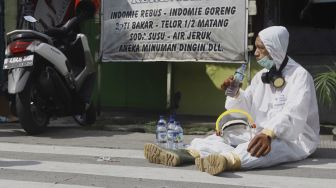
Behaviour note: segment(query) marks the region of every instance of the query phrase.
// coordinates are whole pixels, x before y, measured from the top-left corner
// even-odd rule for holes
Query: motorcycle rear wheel
[[[45,131],[48,123],[49,123],[49,116],[46,112],[42,111],[37,102],[39,95],[37,87],[32,80],[29,79],[27,82],[25,87],[23,91],[17,94],[16,95],[16,108],[17,114],[20,120],[20,123],[25,132],[30,135],[34,135],[39,134]]]

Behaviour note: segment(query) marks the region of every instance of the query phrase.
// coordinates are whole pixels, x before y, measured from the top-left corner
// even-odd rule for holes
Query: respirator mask
[[[280,70],[276,70],[276,67],[273,61],[273,65],[273,66],[268,69],[269,71],[262,74],[261,78],[262,82],[266,84],[270,84],[274,87],[276,88],[280,88],[284,86],[285,85],[285,81],[282,75],[282,70],[284,69],[288,62],[288,56],[286,56],[279,69]],[[257,62],[261,65],[261,63],[263,63],[270,67],[270,62],[266,62],[265,60],[260,63],[259,62],[260,61],[264,59],[264,58],[260,60]],[[266,69],[268,68],[266,67],[265,67]],[[272,61],[274,60],[270,60]]]

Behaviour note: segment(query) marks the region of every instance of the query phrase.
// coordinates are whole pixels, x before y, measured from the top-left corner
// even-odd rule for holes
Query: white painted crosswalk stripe
[[[144,158],[143,150],[135,150],[115,149],[103,148],[81,147],[65,146],[45,145],[21,144],[15,143],[0,143],[0,151],[19,152],[33,153],[42,154],[49,154],[72,155],[91,156],[95,157],[100,156],[105,156],[119,158],[145,159]],[[335,160],[329,159],[307,159],[299,162],[285,164],[281,165],[285,167],[302,168],[330,169],[335,171],[336,167],[336,163]]]
[[[85,186],[73,185],[59,184],[53,183],[35,182],[28,181],[24,181],[10,180],[0,179],[0,187],[15,188],[54,188],[100,188],[98,187]]]
[[[311,178],[297,177],[279,176],[257,175],[249,174],[241,172],[233,173],[224,173],[224,175],[219,177],[209,175],[196,170],[188,170],[172,168],[156,168],[146,167],[124,166],[113,165],[93,164],[70,163],[47,161],[30,161],[0,158],[0,165],[2,169],[22,170],[31,171],[51,172],[83,174],[117,177],[128,178],[139,178],[157,180],[162,180],[182,182],[192,182],[242,186],[265,187],[288,187],[289,184],[292,187],[317,187],[321,185],[324,187],[333,187],[336,183],[336,179],[327,179]],[[7,165],[1,165],[1,163],[7,163]]]
[[[46,145],[36,145],[28,144],[6,143],[0,143],[0,151],[21,152],[35,153],[44,154],[52,154],[71,155],[94,156],[107,156],[112,157],[129,158],[133,158],[144,159],[144,155],[142,150],[136,150],[114,149],[103,148],[81,147],[64,146]]]
[[[325,187],[333,187],[336,183],[336,179],[318,178],[312,178],[289,176],[276,176],[256,174],[243,172],[225,173],[218,177],[214,176],[196,170],[189,170],[178,168],[165,168],[161,165],[157,167],[125,166],[115,165],[111,163],[107,164],[91,164],[67,162],[61,162],[42,160],[27,160],[22,157],[17,159],[5,158],[0,158],[0,168],[4,170],[14,170],[30,172],[40,172],[63,173],[84,174],[94,176],[103,176],[117,178],[129,178],[153,180],[159,180],[179,182],[188,182],[225,185],[260,187],[290,187],[316,187],[322,185]],[[104,148],[82,147],[31,144],[9,143],[0,143],[0,152],[10,152],[43,154],[56,154],[68,156],[105,156],[118,158],[139,159],[144,159],[143,150],[129,150]],[[326,170],[336,170],[336,163],[334,159],[306,159],[306,160],[294,163],[284,164],[281,166],[295,168],[308,168]],[[69,188],[86,188],[85,186],[67,185],[37,182],[22,182],[14,180],[4,180],[0,179],[0,187],[6,187],[10,183],[15,188],[25,183],[25,187],[34,187],[38,188],[42,187]]]
[[[336,168],[336,164],[335,159],[313,159],[309,158],[298,162],[285,164],[281,165],[281,166],[285,167],[298,168],[311,168],[318,169],[335,170]]]

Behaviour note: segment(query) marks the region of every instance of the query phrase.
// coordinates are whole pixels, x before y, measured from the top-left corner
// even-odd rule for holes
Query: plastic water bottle
[[[159,118],[158,124],[161,123],[163,123],[166,127],[167,124],[166,119],[165,121],[164,116],[160,115]]]
[[[244,78],[244,74],[246,69],[246,64],[244,64],[246,63],[242,64],[242,66],[237,69],[234,75],[234,77],[233,81],[230,86],[226,89],[225,93],[226,95],[231,97],[235,97],[240,87],[239,88],[240,82],[241,84]]]
[[[165,121],[163,116],[160,116],[159,120],[156,127],[156,141],[157,145],[161,146],[159,147],[164,147],[165,149],[167,142],[167,136],[166,121]]]
[[[184,148],[183,143],[183,128],[181,126],[180,122],[176,121],[175,124],[175,132],[176,136],[174,141],[175,145],[175,148],[178,149],[182,149]]]
[[[175,149],[174,146],[174,142],[176,134],[175,133],[175,120],[173,116],[170,116],[169,123],[168,121],[167,128],[167,148],[170,149]]]
[[[8,122],[8,118],[3,116],[0,116],[0,123],[7,123]]]

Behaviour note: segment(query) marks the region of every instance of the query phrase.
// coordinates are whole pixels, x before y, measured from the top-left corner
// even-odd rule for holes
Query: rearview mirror
[[[29,22],[34,23],[38,21],[33,17],[31,16],[24,16],[24,19]]]

